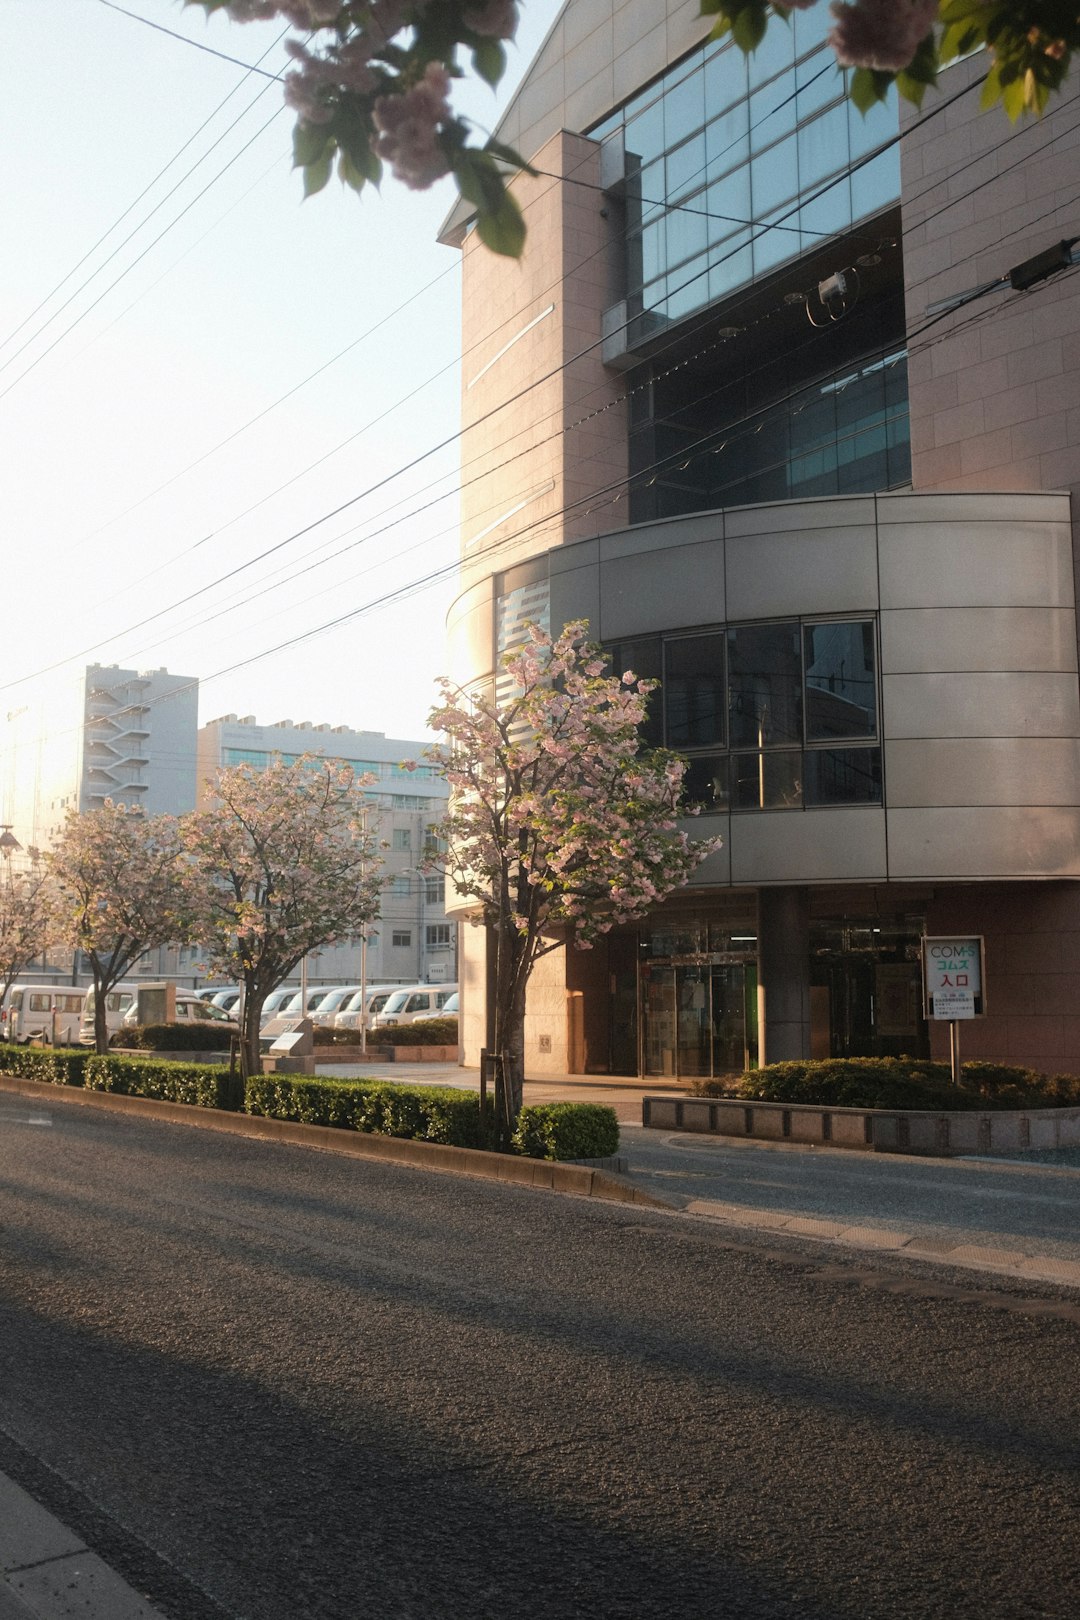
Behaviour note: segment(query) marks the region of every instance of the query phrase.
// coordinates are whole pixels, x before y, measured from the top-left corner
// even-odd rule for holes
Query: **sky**
[[[277,24],[238,25],[176,0],[122,0],[127,15],[100,0],[0,0],[5,47],[0,59],[0,120],[6,157],[0,279],[0,495],[5,616],[0,641],[0,724],[24,704],[36,681],[95,662],[198,676],[200,724],[225,713],[332,723],[419,739],[434,701],[458,544],[460,269],[458,251],[437,245],[436,233],[455,197],[449,184],[416,194],[390,180],[359,198],[336,182],[307,202],[291,162],[292,116],[278,85],[198,46],[277,73],[286,63]],[[558,0],[530,0],[498,95],[477,84],[457,104],[489,129],[557,12]]]

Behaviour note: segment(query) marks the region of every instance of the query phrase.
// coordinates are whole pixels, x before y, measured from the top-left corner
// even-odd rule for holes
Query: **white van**
[[[119,1028],[125,1014],[137,1000],[137,986],[129,983],[121,983],[106,994],[106,1023],[109,1036]],[[95,1045],[95,1018],[96,992],[92,987],[85,994],[78,1038],[79,1044],[90,1046]]]
[[[414,1022],[439,1016],[445,1004],[459,989],[456,983],[418,985],[401,989],[391,995],[380,1012],[371,1021],[371,1027],[376,1029]]]
[[[276,1017],[283,1008],[298,991],[298,986],[291,984],[279,987],[268,994],[264,1001],[260,1021],[261,1025],[266,1024],[271,1018]]]
[[[323,1026],[333,1026],[338,1012],[359,992],[360,986],[338,986],[322,997],[312,1015],[314,1023]]]
[[[11,990],[7,1006],[0,1018],[0,1038],[15,1043],[27,1044],[31,1039],[40,1038],[48,1044],[73,1045],[78,1043],[86,989],[71,986],[63,987],[54,985],[17,985]]]
[[[334,1016],[333,1025],[335,1029],[361,1029],[364,1023],[363,1013],[365,992],[357,991],[341,1008]],[[374,1016],[382,1011],[390,996],[403,987],[399,985],[380,986],[366,991],[367,1022],[369,1027]]]

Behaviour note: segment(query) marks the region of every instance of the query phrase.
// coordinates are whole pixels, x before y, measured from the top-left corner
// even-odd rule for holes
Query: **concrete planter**
[[[783,1140],[875,1152],[906,1153],[929,1156],[1021,1152],[1027,1149],[1050,1149],[1080,1145],[1080,1108],[1009,1111],[974,1111],[948,1112],[859,1109],[721,1099],[664,1096],[643,1098],[643,1125],[649,1128],[761,1140]]]

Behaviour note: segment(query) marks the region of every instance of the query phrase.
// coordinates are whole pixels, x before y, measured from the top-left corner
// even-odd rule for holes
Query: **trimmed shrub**
[[[88,1089],[237,1112],[243,1105],[243,1083],[240,1077],[217,1065],[181,1064],[174,1062],[114,1055],[91,1055],[86,1059],[84,1085]]]
[[[481,1119],[477,1094],[447,1087],[396,1086],[375,1080],[322,1078],[294,1075],[271,1074],[247,1080],[245,1108],[249,1114],[466,1147],[488,1146],[489,1124]]]
[[[0,1045],[0,1072],[14,1076],[31,1079],[50,1084],[80,1087],[84,1086],[84,1066],[90,1054],[87,1049],[38,1048],[19,1045]]]
[[[394,1045],[417,1046],[456,1046],[458,1041],[458,1020],[452,1017],[423,1020],[410,1024],[367,1030],[367,1043],[369,1047]],[[359,1046],[362,1042],[362,1032],[358,1029],[342,1029],[315,1026],[314,1036],[316,1045],[330,1045]]]
[[[529,1157],[552,1160],[607,1158],[617,1153],[619,1142],[619,1125],[614,1109],[601,1105],[566,1102],[555,1102],[521,1109],[511,1143],[514,1151]]]
[[[842,1107],[943,1111],[994,1110],[1075,1106],[1080,1104],[1080,1080],[1070,1076],[1047,1077],[1027,1068],[974,1061],[962,1065],[963,1087],[958,1089],[951,1084],[951,1070],[947,1064],[901,1057],[801,1060],[778,1063],[747,1072],[739,1078],[697,1080],[690,1089],[693,1095],[741,1097],[749,1100]]]
[[[237,1034],[226,1026],[214,1023],[176,1022],[123,1028],[114,1032],[110,1040],[110,1046],[144,1049],[150,1051],[170,1050],[185,1051],[228,1051],[231,1039]]]

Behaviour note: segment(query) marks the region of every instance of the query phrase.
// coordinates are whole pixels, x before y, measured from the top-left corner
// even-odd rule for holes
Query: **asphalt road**
[[[510,1620],[702,1620],[943,1620],[1072,1616],[1080,1572],[1075,1526],[1080,1499],[1080,1307],[1055,1289],[977,1282],[895,1260],[845,1259],[795,1241],[734,1239],[698,1220],[417,1172],[3,1094],[0,1098],[0,1463],[175,1620]]]

